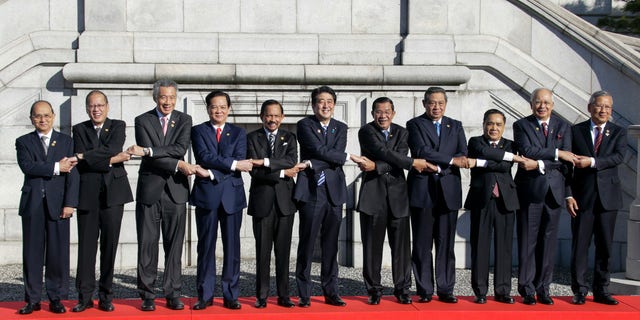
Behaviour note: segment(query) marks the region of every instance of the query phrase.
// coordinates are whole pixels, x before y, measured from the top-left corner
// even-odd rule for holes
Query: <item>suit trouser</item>
[[[572,219],[572,250],[571,261],[572,291],[576,293],[588,294],[588,285],[586,279],[586,275],[588,267],[588,250],[591,242],[592,234],[594,239],[595,251],[594,271],[592,289],[595,297],[609,294],[608,287],[610,280],[610,261],[614,230],[617,214],[617,210],[610,211],[604,210],[598,198],[593,207],[589,208],[584,206],[581,206],[577,216]]]
[[[411,259],[410,236],[410,216],[397,218],[390,213],[381,215],[369,215],[365,213],[360,213],[360,219],[363,249],[363,276],[366,288],[369,295],[381,295],[383,288],[381,284],[381,268],[384,242],[385,238],[385,229],[388,233],[392,259],[392,275],[394,286],[394,295],[409,294],[411,285]]]
[[[198,237],[197,252],[197,288],[199,300],[207,301],[211,301],[214,295],[216,278],[216,257],[215,253],[218,227],[218,223],[220,224],[222,244],[223,244],[223,262],[221,280],[222,292],[224,300],[229,301],[238,300],[239,294],[240,256],[240,231],[242,220],[242,211],[231,213],[227,213],[221,205],[216,209],[196,208],[196,225]]]
[[[546,202],[521,205],[521,209],[517,212],[518,246],[519,265],[518,280],[518,292],[523,296],[532,295],[536,293],[539,295],[549,295],[549,287],[552,280],[557,244],[557,236],[559,220],[562,211],[562,207],[558,205],[552,200],[549,191]]]
[[[163,190],[160,200],[152,205],[146,205],[140,202],[136,202],[136,222],[138,246],[137,286],[142,299],[155,299],[154,284],[157,277],[160,232],[162,232],[165,257],[163,284],[165,298],[176,298],[180,296],[181,282],[181,262],[186,220],[186,207],[184,203],[180,204],[174,203],[169,194]]]
[[[324,296],[333,296],[338,295],[338,265],[337,260],[339,231],[342,218],[342,205],[338,206],[333,206],[328,199],[326,183],[324,185],[317,187],[315,200],[304,203],[300,210],[299,241],[297,256],[296,271],[296,277],[299,295],[302,298],[309,298],[311,294],[312,285],[310,276],[315,242],[319,231],[321,238],[322,260],[321,267],[321,283]]]
[[[78,210],[77,220],[78,222],[78,257],[76,283],[76,287],[78,291],[78,301],[85,303],[92,300],[93,293],[95,288],[95,268],[97,248],[96,241],[99,240],[100,254],[100,264],[99,297],[100,301],[111,301],[113,296],[112,286],[113,282],[114,268],[123,214],[124,205],[115,205],[115,206],[103,208],[98,208],[94,210]]]
[[[25,303],[37,303],[41,301],[43,266],[45,267],[45,286],[49,300],[66,300],[68,296],[69,268],[69,253],[70,231],[69,219],[50,220],[45,198],[43,199],[41,208],[27,216],[22,216],[23,250],[23,272],[25,287]]]
[[[455,237],[458,212],[440,208],[417,208],[411,207],[411,222],[413,238],[412,265],[416,281],[417,294],[421,296],[432,296],[434,291],[432,247],[435,242],[436,258],[435,268],[437,289],[437,295],[446,295],[453,294],[455,282]]]
[[[485,207],[479,210],[472,210],[470,231],[471,237],[471,254],[472,268],[471,283],[475,296],[486,295],[488,290],[489,267],[491,240],[491,236],[493,232],[494,252],[494,291],[496,296],[503,296],[510,295],[511,287],[512,255],[513,235],[515,216],[514,211],[507,211],[504,206],[503,199],[491,198]]]
[[[276,268],[276,285],[278,297],[289,298],[289,263],[294,215],[279,215],[275,200],[273,206],[268,216],[264,217],[253,217],[253,230],[256,243],[256,298],[261,299],[266,299],[269,294],[271,252],[273,247],[274,251]]]

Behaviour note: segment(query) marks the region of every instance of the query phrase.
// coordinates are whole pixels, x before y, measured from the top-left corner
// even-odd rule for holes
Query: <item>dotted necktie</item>
[[[320,186],[325,183],[326,178],[325,173],[323,170],[320,174],[320,175],[317,182],[317,186]],[[323,135],[326,142],[327,132],[327,127],[322,125]]]
[[[270,149],[270,156],[273,156],[275,148],[275,134],[273,133],[269,133],[268,137],[268,141]]]
[[[599,149],[602,142],[603,137],[602,136],[602,128],[598,126],[596,126],[596,136],[594,146],[594,152],[597,156],[598,155]]]

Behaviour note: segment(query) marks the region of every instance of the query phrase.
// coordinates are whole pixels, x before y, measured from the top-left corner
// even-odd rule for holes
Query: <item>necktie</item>
[[[384,130],[382,131],[385,138],[385,141],[388,141],[390,132],[388,131],[390,130]]]
[[[323,170],[320,174],[320,175],[317,182],[317,186],[320,186],[325,183],[326,178],[325,173]],[[327,126],[322,126],[323,134],[326,142],[327,130]]]
[[[548,124],[546,122],[542,122],[541,124],[544,136],[547,137],[548,137]]]
[[[492,196],[495,198],[499,198],[500,195],[499,188],[497,180],[496,181],[492,190]],[[494,142],[492,142],[491,145],[492,148],[497,148],[497,144]]]
[[[216,128],[216,139],[219,144],[221,136],[221,130],[222,132],[221,128]]]
[[[160,118],[162,123],[163,132],[164,133],[162,134],[166,136],[167,128],[167,124],[168,120],[166,116],[164,116]]]
[[[99,127],[96,127],[95,129],[97,137],[99,138],[101,130],[101,129],[100,125]]]
[[[435,126],[437,135],[440,136],[440,128],[441,124],[439,122],[435,122],[434,124]]]
[[[602,129],[599,125],[595,127],[596,131],[596,135],[594,145],[594,151],[595,155],[598,155],[600,144],[601,146],[602,140]]]
[[[48,141],[47,143],[48,137],[46,136],[41,136],[41,141],[44,149],[45,155],[47,155],[48,149]]]
[[[269,133],[268,137],[268,141],[270,149],[270,156],[273,156],[274,152],[275,144],[275,134],[273,133]]]

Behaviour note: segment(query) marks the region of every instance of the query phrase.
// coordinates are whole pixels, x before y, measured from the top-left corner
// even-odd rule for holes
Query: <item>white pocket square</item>
[[[282,144],[284,145],[282,146],[285,146],[289,144],[286,142]]]

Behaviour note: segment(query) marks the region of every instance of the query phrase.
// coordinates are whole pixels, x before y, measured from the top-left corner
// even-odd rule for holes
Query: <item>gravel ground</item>
[[[22,301],[23,295],[22,265],[8,265],[0,267],[0,301]],[[340,294],[344,296],[365,296],[366,292],[362,278],[362,268],[340,267],[339,274]],[[137,298],[136,283],[136,269],[122,269],[115,272],[114,283],[115,298]],[[240,296],[255,296],[255,261],[246,260],[241,262],[240,289]],[[570,283],[570,275],[567,269],[556,269],[550,292],[552,296],[571,296]],[[471,273],[469,269],[457,269],[456,284],[454,294],[458,296],[473,296],[470,284]],[[182,281],[183,279],[182,295],[186,297],[193,297],[197,295],[196,288],[196,267],[184,267]],[[393,292],[390,267],[382,269],[382,283],[385,288],[383,293],[390,296]],[[312,295],[316,296],[322,294],[319,282],[320,264],[314,262],[312,272],[314,284]],[[70,299],[77,300],[77,293],[75,289],[75,270],[71,270],[71,277],[69,285],[70,291]],[[296,290],[294,274],[295,263],[291,263],[290,282],[290,292],[292,297],[296,296]],[[515,268],[512,274],[512,295],[517,296],[517,270]],[[156,284],[158,296],[162,296],[160,285],[162,272]],[[270,295],[275,295],[275,280],[273,275]],[[215,297],[221,297],[221,290],[218,283],[216,290]],[[415,283],[412,287],[412,292],[415,293]],[[488,295],[494,295],[491,288]],[[218,261],[218,266],[221,266],[221,261]],[[490,287],[493,282],[490,278]]]

